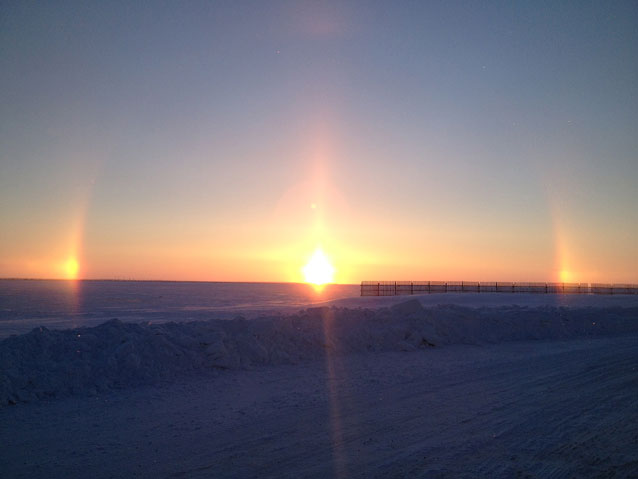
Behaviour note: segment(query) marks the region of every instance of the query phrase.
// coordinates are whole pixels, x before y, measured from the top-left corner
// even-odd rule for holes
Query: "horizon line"
[[[86,281],[119,282],[155,282],[178,283],[226,283],[249,284],[291,284],[311,285],[313,284],[301,281],[236,281],[214,280],[191,280],[169,279],[133,279],[105,278],[45,278],[23,277],[0,277],[0,281]],[[359,286],[361,283],[336,283],[325,283],[325,285],[339,285]]]

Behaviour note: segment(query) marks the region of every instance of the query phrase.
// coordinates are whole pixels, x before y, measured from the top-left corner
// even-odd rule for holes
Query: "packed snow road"
[[[638,336],[588,339],[513,342],[487,345],[454,345],[414,351],[330,356],[321,361],[221,372],[217,376],[186,379],[168,385],[123,390],[96,397],[75,397],[17,405],[0,410],[0,465],[3,477],[28,478],[73,477],[170,477],[174,478],[221,477],[567,477],[638,477]]]

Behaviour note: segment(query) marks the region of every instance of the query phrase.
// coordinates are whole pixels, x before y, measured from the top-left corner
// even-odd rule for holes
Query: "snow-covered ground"
[[[431,307],[441,305],[452,305],[476,308],[483,307],[488,307],[492,308],[506,306],[531,307],[556,307],[583,308],[638,307],[638,295],[608,295],[586,294],[550,294],[528,293],[492,293],[452,292],[448,293],[436,293],[417,295],[407,295],[372,297],[355,297],[339,299],[325,304],[353,308],[374,308],[387,307],[413,299],[417,299],[424,307]]]
[[[553,297],[570,303],[547,304],[548,295],[530,295],[542,302],[512,305],[502,295],[448,294],[449,302],[482,301],[477,303],[433,305],[425,297],[359,298],[337,301],[335,306],[308,309],[298,313],[257,318],[184,323],[134,324],[111,321],[95,328],[58,331],[41,329],[0,341],[0,472],[6,477],[638,477],[638,306],[634,297]]]

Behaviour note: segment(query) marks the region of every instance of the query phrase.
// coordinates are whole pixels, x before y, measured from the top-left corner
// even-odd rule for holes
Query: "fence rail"
[[[638,294],[638,284],[577,283],[510,282],[439,281],[361,281],[361,296],[383,296],[406,295],[451,292],[473,292],[477,293],[486,292],[521,293],[586,294]]]

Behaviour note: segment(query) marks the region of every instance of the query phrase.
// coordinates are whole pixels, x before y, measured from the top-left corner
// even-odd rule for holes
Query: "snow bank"
[[[118,388],[169,381],[184,374],[223,369],[243,369],[263,365],[290,364],[323,358],[327,355],[377,351],[409,351],[449,344],[474,344],[533,339],[562,339],[638,332],[638,308],[582,308],[528,307],[470,308],[450,305],[425,308],[415,299],[389,307],[375,310],[332,307],[310,308],[291,315],[263,317],[255,319],[214,320],[184,323],[145,324],[125,323],[115,319],[96,327],[57,331],[39,327],[24,335],[10,337],[0,342],[0,401],[2,405],[73,394],[95,394]]]

